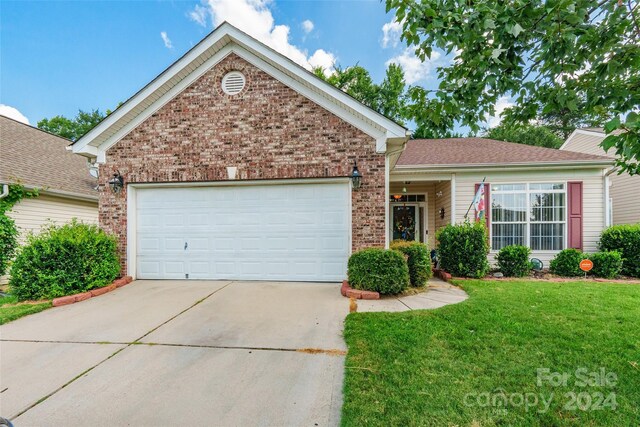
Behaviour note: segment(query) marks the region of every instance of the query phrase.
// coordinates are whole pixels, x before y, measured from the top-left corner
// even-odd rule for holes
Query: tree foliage
[[[562,145],[563,140],[557,136],[550,130],[546,127],[526,124],[511,123],[503,121],[500,125],[489,129],[484,133],[487,138],[535,146],[558,149]]]
[[[58,115],[51,118],[44,118],[37,123],[38,128],[71,140],[75,141],[91,130],[95,126],[107,116],[98,109],[95,109],[88,112],[79,110],[77,115],[71,119],[64,116]]]
[[[9,187],[9,194],[0,200],[0,276],[4,275],[11,260],[12,260],[18,246],[18,230],[13,219],[6,214],[18,202],[24,198],[36,197],[38,194],[38,190],[27,190],[21,185],[12,183]]]
[[[637,0],[560,0],[538,1],[519,0],[509,1],[481,0],[472,2],[457,0],[445,2],[437,0],[386,0],[387,10],[395,10],[396,20],[402,24],[402,38],[424,62],[436,48],[449,54],[456,52],[452,63],[438,69],[440,84],[434,95],[442,105],[441,110],[446,118],[439,125],[445,127],[450,125],[450,117],[476,132],[488,116],[495,114],[495,104],[503,95],[512,98],[516,106],[505,115],[511,121],[528,123],[533,119],[559,124],[559,128],[574,124],[572,117],[600,120],[619,117],[607,124],[608,137],[603,147],[616,149],[621,167],[632,173],[640,173],[640,139],[637,115],[628,114],[640,107],[640,16]],[[568,129],[559,129],[565,136]]]

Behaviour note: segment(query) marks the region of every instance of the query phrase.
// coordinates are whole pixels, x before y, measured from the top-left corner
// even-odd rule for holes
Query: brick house
[[[462,173],[474,150],[471,140],[465,143],[468,149],[456,165],[432,165],[427,154],[447,148],[411,141],[405,128],[362,104],[231,25],[224,23],[72,146],[73,152],[92,158],[100,167],[99,217],[102,228],[118,236],[124,272],[137,278],[338,281],[344,279],[348,254],[363,247],[386,246],[398,233],[398,223],[408,238],[429,242],[437,225],[460,219],[478,174],[465,175],[463,193],[457,194],[456,173]],[[545,169],[562,173],[544,179],[568,190],[567,180],[579,181],[567,170],[585,170],[590,177],[599,176],[612,162],[604,157],[565,152]],[[562,206],[550,207],[566,211],[567,196],[554,196]],[[545,158],[540,151],[521,155]],[[359,181],[353,178],[356,169],[362,177]]]

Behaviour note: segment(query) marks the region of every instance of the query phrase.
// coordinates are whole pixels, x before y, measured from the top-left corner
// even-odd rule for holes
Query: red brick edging
[[[450,281],[452,277],[451,274],[443,270],[439,269],[434,269],[433,272],[435,277],[437,277],[444,281],[448,282]]]
[[[380,299],[380,293],[373,291],[357,290],[350,287],[348,281],[344,280],[341,287],[341,294],[345,297],[359,299],[371,300],[375,300]]]
[[[133,280],[131,276],[126,276],[116,280],[111,284],[107,286],[95,289],[85,292],[53,299],[52,304],[54,307],[66,305],[78,302],[110,292],[116,289],[126,285],[132,282]]]

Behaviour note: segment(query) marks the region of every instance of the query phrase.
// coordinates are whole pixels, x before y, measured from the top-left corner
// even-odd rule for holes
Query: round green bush
[[[352,254],[349,259],[348,264],[348,280],[351,287],[355,289],[373,291],[379,292],[381,294],[397,294],[407,289],[409,282],[409,271],[407,263],[403,254],[395,250],[388,250],[377,248],[370,248],[361,250]]]
[[[35,299],[49,299],[81,292],[104,286],[110,283],[118,276],[120,269],[115,238],[106,234],[96,226],[80,223],[74,220],[70,224],[59,226],[47,226],[40,234],[28,236],[26,245],[22,247],[11,267],[10,292],[20,300]]]
[[[432,274],[431,267],[431,262],[427,245],[423,243],[415,241],[395,240],[391,243],[390,248],[401,252],[408,257],[407,261],[409,272],[411,286],[416,287],[420,287],[425,286]]]
[[[550,261],[550,269],[551,273],[561,276],[570,277],[575,277],[584,275],[584,272],[580,269],[579,265],[582,260],[587,258],[586,254],[582,253],[580,250],[569,248],[561,251]]]
[[[531,249],[528,247],[520,245],[510,245],[502,248],[496,256],[497,266],[504,276],[509,277],[524,277],[529,275],[532,267],[529,257],[531,253]]]
[[[484,222],[476,222],[472,223],[466,221],[463,223],[454,225],[450,224],[442,228],[437,232],[436,237],[439,243],[438,245],[439,267],[454,276],[462,277],[483,278],[488,272],[490,267],[487,258],[489,251],[487,230]]]
[[[17,239],[18,232],[13,219],[8,216],[4,212],[0,212],[0,276],[4,275],[6,272],[10,262],[14,255],[18,244]]]
[[[599,245],[601,250],[606,252],[617,251],[621,253],[623,264],[621,274],[628,276],[640,278],[640,223],[633,225],[616,225],[605,229],[602,233]]]
[[[616,251],[611,251],[609,252],[600,252],[587,255],[588,257],[593,263],[593,269],[588,273],[594,276],[611,279],[617,277],[620,273],[623,267],[623,261],[621,253]]]

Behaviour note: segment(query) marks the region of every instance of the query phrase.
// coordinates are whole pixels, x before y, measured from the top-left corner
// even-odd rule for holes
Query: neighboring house
[[[571,246],[592,250],[604,225],[604,172],[612,163],[609,158],[479,139],[409,141],[408,130],[362,104],[231,25],[224,23],[73,145],[73,152],[95,159],[100,165],[100,225],[118,237],[124,272],[141,279],[210,279],[338,281],[345,277],[348,256],[352,251],[373,246],[386,246],[393,238],[432,239],[437,227],[462,220],[478,183],[486,176],[489,196],[497,207],[488,215],[494,248],[509,243],[525,243],[536,247],[535,255],[547,260],[560,249]],[[361,177],[360,187],[354,177],[355,161]],[[121,178],[123,187],[109,187]]]
[[[8,215],[13,218],[20,232],[20,240],[23,241],[27,232],[39,232],[42,226],[50,222],[57,223],[66,223],[75,217],[82,221],[92,223],[97,223],[98,201],[97,180],[90,176],[86,159],[67,150],[71,141],[0,115],[0,185],[4,184],[19,183],[30,189],[39,188],[39,197],[24,199],[15,205]]]
[[[634,192],[640,187],[640,176],[630,176],[628,173],[618,174],[617,170],[612,170],[609,176],[609,207],[608,216],[610,220],[609,224],[629,224],[640,223],[640,204]],[[582,128],[574,131],[560,148],[562,150],[567,150],[578,152],[607,156],[614,159],[613,149],[608,155],[600,145],[606,136],[602,128]]]

